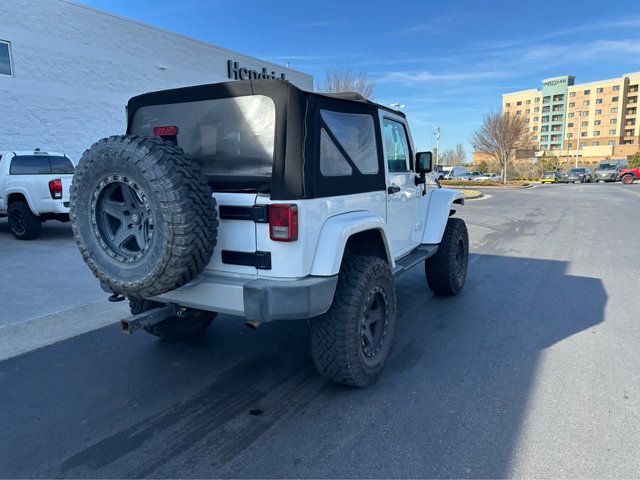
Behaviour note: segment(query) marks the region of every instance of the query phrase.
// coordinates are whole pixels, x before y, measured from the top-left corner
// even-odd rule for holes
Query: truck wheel
[[[624,175],[621,180],[623,184],[631,184],[633,183],[635,179],[633,175],[629,174],[625,175]]]
[[[190,310],[190,314],[184,317],[172,316],[158,323],[144,328],[146,332],[163,339],[177,341],[190,339],[204,332],[210,325],[216,317],[217,313],[199,310]],[[144,299],[129,299],[130,309],[133,316],[143,312],[163,305],[162,303]]]
[[[17,239],[22,240],[29,240],[34,239],[40,235],[42,225],[40,219],[30,209],[27,203],[23,201],[15,201],[10,204],[8,211],[8,219],[10,230]]]
[[[387,263],[380,258],[359,255],[345,257],[342,264],[333,303],[328,312],[311,320],[311,351],[314,362],[319,372],[325,377],[333,381],[353,386],[363,387],[373,382],[381,370],[389,353],[394,333],[396,318],[396,298],[394,280]]]
[[[98,279],[115,292],[134,297],[149,297],[170,291],[186,283],[202,272],[209,261],[217,238],[217,217],[214,198],[197,161],[187,159],[180,147],[159,138],[124,135],[100,140],[84,153],[77,167],[70,192],[71,200],[70,217],[75,238],[85,261]]]
[[[449,218],[441,242],[435,255],[425,261],[425,269],[427,281],[430,289],[435,293],[441,295],[456,295],[462,288],[466,279],[468,263],[468,234],[465,222],[459,218]]]

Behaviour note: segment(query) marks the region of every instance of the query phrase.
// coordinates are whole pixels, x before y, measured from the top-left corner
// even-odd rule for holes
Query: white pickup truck
[[[35,239],[40,233],[42,221],[50,220],[69,221],[69,189],[73,178],[74,166],[72,162],[65,154],[56,152],[45,152],[37,149],[30,151],[0,151],[0,217],[8,217],[10,229],[16,238],[23,240]]]

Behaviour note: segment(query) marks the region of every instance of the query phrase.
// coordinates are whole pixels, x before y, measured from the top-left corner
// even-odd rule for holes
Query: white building
[[[149,91],[268,75],[285,79],[307,90],[313,90],[313,78],[309,75],[268,62],[64,0],[0,0],[0,150],[21,150],[39,148],[65,152],[76,162],[84,150],[99,138],[125,132],[125,105],[130,97]]]

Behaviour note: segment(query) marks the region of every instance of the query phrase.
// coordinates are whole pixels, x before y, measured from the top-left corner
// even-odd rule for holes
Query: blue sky
[[[268,1],[218,0],[84,0],[85,4],[224,47],[290,66],[314,75],[318,82],[327,68],[347,65],[364,72],[377,81],[375,101],[385,104],[403,102],[418,149],[431,148],[434,143],[433,129],[441,127],[441,148],[450,148],[463,142],[470,157],[470,137],[486,112],[500,109],[501,93],[540,86],[540,79],[560,75],[575,75],[577,84],[640,70],[640,2],[630,0],[602,2],[586,1],[415,1],[411,2],[370,0],[349,2],[272,0]]]

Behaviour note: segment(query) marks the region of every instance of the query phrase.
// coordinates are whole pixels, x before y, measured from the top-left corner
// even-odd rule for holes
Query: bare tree
[[[338,67],[331,69],[326,69],[324,79],[318,90],[319,92],[328,93],[354,92],[359,94],[368,99],[373,99],[375,92],[375,81],[366,76],[363,72],[354,70],[347,66],[345,67]]]
[[[465,163],[466,163],[466,152],[464,148],[463,144],[459,143],[460,144],[457,144],[455,149],[456,165],[461,165]]]
[[[473,134],[472,143],[475,151],[484,153],[495,159],[500,167],[503,181],[505,184],[507,179],[507,168],[509,164],[516,156],[518,149],[531,149],[533,140],[529,132],[523,116],[494,112],[486,115],[480,128]]]

